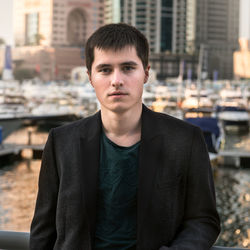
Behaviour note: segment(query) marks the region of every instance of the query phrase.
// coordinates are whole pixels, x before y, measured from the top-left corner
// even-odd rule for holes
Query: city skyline
[[[14,0],[0,0],[0,38],[4,39],[6,43],[13,46],[14,45],[13,30],[13,22],[12,18],[13,14],[13,4]],[[241,2],[240,13],[240,17],[239,38],[242,37],[249,39],[250,39],[250,17],[249,13],[250,9],[250,1],[248,0],[240,0]]]

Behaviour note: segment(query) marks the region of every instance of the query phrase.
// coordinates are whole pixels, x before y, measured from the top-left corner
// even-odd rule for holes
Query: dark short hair
[[[137,56],[141,59],[144,69],[148,66],[148,62],[149,48],[148,42],[145,36],[138,30],[134,27],[130,25],[123,23],[116,24],[111,24],[105,25],[96,30],[89,38],[87,41],[85,49],[85,54],[86,66],[89,72],[91,72],[91,68],[94,60],[94,49],[97,48],[103,50],[111,49],[115,51],[123,49],[126,46],[134,46],[137,52]]]

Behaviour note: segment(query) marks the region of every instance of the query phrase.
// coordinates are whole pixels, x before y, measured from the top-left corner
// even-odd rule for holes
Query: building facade
[[[204,49],[203,56],[203,70],[206,71],[209,78],[213,77],[215,70],[220,78],[230,79],[233,78],[233,52],[238,49],[239,19],[239,0],[146,0],[109,0],[107,5],[103,7],[105,11],[104,20],[107,23],[121,21],[132,25],[136,27],[148,38],[150,46],[151,53],[170,53],[176,55],[176,59],[181,55],[187,54],[192,55],[197,58],[202,44]],[[121,13],[111,20],[112,13]]]
[[[250,79],[250,40],[249,40],[242,38],[240,40],[239,38],[240,50],[235,52],[234,53],[234,74],[236,79],[241,79],[239,78],[246,79]]]
[[[218,77],[224,79],[233,79],[233,54],[238,48],[239,24],[239,0],[174,0],[173,9],[173,22],[172,53],[177,54],[188,54],[196,56],[200,53],[201,47],[203,47],[203,71],[207,71],[207,77],[212,78],[215,72],[217,72]]]
[[[235,52],[234,55],[234,75],[236,79],[242,78],[245,79],[250,79],[250,14],[249,16],[250,10],[250,1],[248,0],[240,0],[240,23],[239,40],[240,50]]]
[[[70,77],[70,72],[73,67],[84,65],[83,51],[84,45],[91,33],[101,25],[103,20],[102,15],[103,10],[101,1],[97,0],[15,0],[14,5],[14,36],[16,48],[13,51],[13,61],[22,61],[20,67],[24,67],[30,69],[36,69],[43,80],[66,79]],[[49,56],[45,61],[41,58]]]
[[[171,62],[175,57],[177,62],[188,53],[190,59],[194,55],[194,60],[189,59],[196,62],[202,45],[204,49],[203,56],[203,70],[207,72],[207,77],[212,78],[216,71],[219,78],[229,79],[233,78],[233,52],[238,50],[239,18],[239,0],[121,0],[14,0],[14,35],[17,48],[12,52],[14,60],[24,60],[23,66],[28,67],[28,62],[25,58],[27,46],[38,46],[37,51],[41,54],[41,47],[49,47],[54,54],[49,57],[53,59],[52,64],[56,69],[50,70],[57,72],[56,77],[60,79],[70,75],[69,68],[82,65],[84,61],[82,56],[84,44],[91,33],[104,23],[112,23],[125,22],[138,28],[148,39],[154,64],[157,57],[160,61],[156,65],[162,62],[161,52],[164,58],[171,55]],[[161,65],[155,70],[163,77],[168,76],[169,70]],[[48,65],[38,66],[41,75],[47,71]],[[69,61],[76,63],[71,65],[65,66]],[[76,50],[78,50],[78,56],[76,57]],[[35,67],[33,63],[29,67]],[[20,52],[23,48],[24,53]]]
[[[213,72],[218,71],[218,78],[233,79],[233,54],[238,48],[239,24],[239,0],[222,0],[218,1],[214,0],[196,0],[195,34],[194,45],[195,51],[199,51],[200,45],[203,44],[206,48],[207,66],[208,75],[211,79]]]

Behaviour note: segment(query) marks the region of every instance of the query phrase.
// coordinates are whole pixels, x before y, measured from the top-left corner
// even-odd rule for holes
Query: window
[[[30,44],[28,45],[35,44],[39,44],[38,40],[39,28],[39,13],[28,13],[30,14],[26,14],[25,18],[26,22],[26,44]]]

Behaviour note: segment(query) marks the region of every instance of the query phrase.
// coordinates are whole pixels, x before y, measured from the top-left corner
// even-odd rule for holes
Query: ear
[[[93,85],[91,79],[91,74],[87,69],[87,73],[88,75],[89,81],[93,87]]]
[[[149,75],[150,65],[148,65],[145,70],[144,84],[145,83],[148,81]]]

